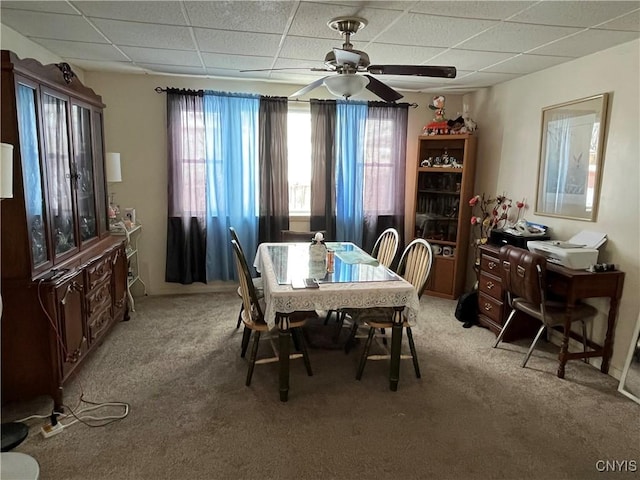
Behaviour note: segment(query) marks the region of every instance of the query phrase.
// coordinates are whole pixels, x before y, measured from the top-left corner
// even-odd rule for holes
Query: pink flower
[[[521,209],[526,206],[525,205],[524,200],[522,201],[518,201],[516,204],[518,209]]]
[[[472,225],[476,225],[478,222],[478,218],[474,216],[472,216],[471,219],[471,223]]]
[[[474,206],[480,201],[480,197],[481,196],[477,195],[473,197],[469,200],[469,206],[473,207]]]

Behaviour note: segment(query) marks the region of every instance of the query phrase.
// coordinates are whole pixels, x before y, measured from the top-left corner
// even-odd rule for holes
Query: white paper
[[[605,243],[607,239],[605,233],[598,232],[586,230],[583,230],[568,240],[568,243],[574,244],[588,248],[598,249],[601,245]]]

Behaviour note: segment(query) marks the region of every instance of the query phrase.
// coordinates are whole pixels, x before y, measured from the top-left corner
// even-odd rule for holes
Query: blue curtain
[[[244,249],[249,265],[253,263],[256,246],[258,242],[258,206],[259,190],[258,167],[258,119],[260,100],[259,95],[236,94],[206,91],[204,97],[205,148],[206,182],[206,272],[207,280],[229,280],[237,278],[230,243],[229,227],[233,226],[236,230]]]
[[[336,162],[336,241],[349,241],[358,245],[362,245],[364,216],[363,199],[364,165],[366,123],[368,112],[368,102],[344,101],[337,101],[336,114],[335,152]]]

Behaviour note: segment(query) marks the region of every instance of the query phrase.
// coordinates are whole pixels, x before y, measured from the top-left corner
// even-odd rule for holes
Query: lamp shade
[[[334,95],[348,98],[361,92],[366,87],[369,82],[368,78],[364,76],[355,74],[338,74],[340,75],[331,76],[324,79],[324,85]]]
[[[120,153],[108,152],[106,154],[106,172],[107,182],[111,183],[122,182],[121,170],[120,157]]]
[[[13,145],[5,143],[0,143],[0,198],[13,198]]]

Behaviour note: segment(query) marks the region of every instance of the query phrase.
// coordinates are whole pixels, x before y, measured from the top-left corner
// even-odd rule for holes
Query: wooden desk
[[[624,283],[624,272],[619,271],[605,272],[590,272],[582,270],[573,270],[551,263],[547,263],[547,292],[563,298],[567,306],[564,327],[564,332],[559,359],[559,364],[557,374],[559,378],[564,378],[566,361],[570,360],[591,357],[602,357],[601,372],[608,373],[613,344],[613,338],[619,301],[621,297]],[[587,352],[568,353],[569,337],[580,338],[577,334],[570,329],[572,312],[577,302],[581,299],[591,298],[602,297],[609,298],[608,322],[604,345],[600,345],[588,340],[587,343],[591,350]],[[503,303],[506,307],[506,292],[499,288],[500,312],[491,320],[491,325],[487,325],[487,319],[482,312],[486,309],[482,299],[488,277],[495,284],[495,276],[499,276],[498,269],[494,271],[491,267],[499,255],[499,246],[485,245],[481,248],[480,291],[479,300],[480,314],[480,323],[490,328],[497,333],[495,328],[498,322],[502,326],[508,314],[508,308],[501,309]],[[487,305],[487,296],[483,298]]]

